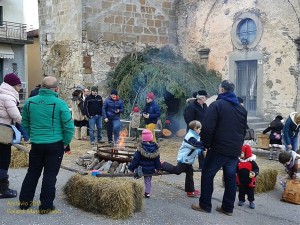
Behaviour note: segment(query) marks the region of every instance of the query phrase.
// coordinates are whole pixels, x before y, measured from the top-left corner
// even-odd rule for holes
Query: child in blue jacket
[[[144,194],[145,198],[150,198],[151,190],[151,185],[152,175],[156,172],[160,172],[161,168],[159,147],[157,143],[153,141],[153,135],[151,131],[147,129],[145,129],[142,133],[142,141],[134,155],[133,159],[131,163],[128,167],[129,170],[133,172],[138,172],[136,171],[137,169],[140,177],[142,171],[143,177],[144,175],[145,192]]]
[[[198,154],[203,154],[205,157],[205,151],[203,151],[203,145],[201,141],[199,136],[202,126],[200,122],[196,120],[192,120],[188,125],[189,129],[187,134],[186,134],[181,146],[178,152],[177,160],[178,164],[175,166],[167,162],[162,162],[162,170],[170,173],[179,175],[183,172],[187,173],[186,174],[185,183],[185,189],[188,197],[197,197],[201,194],[199,190],[195,190],[194,186],[193,171],[193,166],[192,166],[195,161],[195,159]]]

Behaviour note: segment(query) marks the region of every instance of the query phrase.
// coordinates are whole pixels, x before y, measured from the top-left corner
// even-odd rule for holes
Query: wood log
[[[116,174],[100,173],[101,174],[97,174],[96,177],[133,177],[134,174],[132,173],[120,173]],[[152,176],[168,175],[175,175],[177,174],[173,174],[166,172],[162,172],[161,174],[157,174],[157,173],[149,175]],[[201,172],[201,170],[197,169],[195,170],[193,171],[195,172]]]

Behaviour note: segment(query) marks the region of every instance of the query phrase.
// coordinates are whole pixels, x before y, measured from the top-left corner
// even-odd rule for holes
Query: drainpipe
[[[296,79],[297,77],[296,82],[297,86],[296,103],[296,111],[299,112],[300,110],[300,81],[299,77],[300,67],[300,37],[299,37],[293,41],[295,42],[295,43],[297,47],[297,54],[298,52],[297,61],[297,74]]]

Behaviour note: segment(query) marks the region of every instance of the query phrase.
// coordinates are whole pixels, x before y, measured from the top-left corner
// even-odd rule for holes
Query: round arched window
[[[254,14],[248,12],[240,14],[236,19],[235,17],[233,25],[231,32],[231,36],[233,45],[238,49],[244,49],[246,46],[248,50],[249,49],[254,48],[259,42],[262,36],[263,29],[262,28],[261,20]]]
[[[247,45],[252,44],[256,37],[256,34],[257,30],[255,22],[251,19],[247,18],[239,22],[237,29],[237,36],[243,45]]]

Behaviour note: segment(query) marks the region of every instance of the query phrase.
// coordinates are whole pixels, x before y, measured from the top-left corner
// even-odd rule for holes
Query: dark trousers
[[[194,192],[195,190],[194,186],[193,171],[194,171],[192,165],[189,164],[179,163],[175,166],[167,162],[163,162],[165,163],[162,163],[162,170],[170,173],[179,175],[184,172],[186,173],[185,184],[185,191],[188,192]]]
[[[239,193],[238,198],[239,196],[239,201],[241,201],[245,202],[245,195],[249,196],[248,197],[248,201],[252,201],[256,200],[254,198],[254,188],[251,188],[247,186],[239,186]]]
[[[53,202],[55,198],[55,194],[56,190],[55,186],[57,181],[56,177],[59,171],[64,152],[63,142],[60,141],[55,143],[49,144],[36,144],[32,143],[32,147],[29,156],[29,167],[26,175],[22,185],[20,196],[19,195],[20,202],[25,202],[29,203],[33,201],[37,184],[42,171],[44,168],[43,177],[40,198],[42,208],[48,209],[53,207]]]
[[[8,175],[7,174],[11,159],[11,147],[10,145],[0,144],[0,179],[7,179],[8,177]]]
[[[214,182],[214,178],[216,174],[222,166],[224,174],[225,190],[223,196],[222,204],[222,208],[227,212],[233,212],[235,198],[236,196],[236,170],[238,161],[238,157],[227,156],[214,152],[213,149],[208,150],[202,170],[201,183],[201,196],[199,200],[199,204],[201,208],[211,213],[212,204],[211,203],[212,195],[214,187],[213,188]]]

